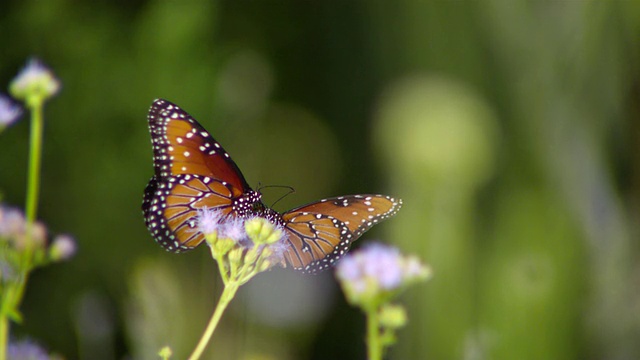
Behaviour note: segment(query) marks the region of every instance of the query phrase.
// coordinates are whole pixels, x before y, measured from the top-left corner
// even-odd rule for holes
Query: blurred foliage
[[[54,231],[70,231],[78,240],[80,250],[73,261],[34,273],[23,307],[26,322],[14,330],[70,358],[96,358],[96,353],[152,359],[163,339],[179,354],[193,347],[219,292],[215,268],[205,250],[181,255],[165,254],[145,230],[140,212],[142,191],[153,170],[145,114],[153,99],[161,96],[180,105],[197,118],[228,149],[252,185],[292,185],[297,191],[276,206],[281,210],[323,197],[348,193],[381,192],[404,198],[405,208],[393,219],[364,236],[396,243],[404,253],[415,253],[434,267],[434,281],[407,293],[409,328],[401,331],[393,358],[473,359],[550,358],[640,358],[640,312],[638,234],[640,195],[639,79],[640,7],[637,2],[432,2],[411,0],[358,2],[238,1],[5,1],[0,12],[0,83],[7,84],[30,55],[43,59],[62,80],[62,92],[46,108],[41,216]],[[363,319],[357,310],[348,308],[329,277],[306,277],[283,270],[260,276],[254,282],[269,279],[271,287],[244,288],[244,298],[222,322],[228,329],[215,335],[210,348],[222,349],[216,358],[263,359],[364,358]],[[23,206],[25,189],[28,123],[22,120],[0,136],[0,187],[6,203]],[[291,285],[291,276],[316,290],[286,292],[302,319],[258,317],[254,298],[268,298]],[[280,197],[277,189],[264,189],[267,204]],[[322,316],[307,316],[301,303]],[[261,315],[271,314],[266,304]]]

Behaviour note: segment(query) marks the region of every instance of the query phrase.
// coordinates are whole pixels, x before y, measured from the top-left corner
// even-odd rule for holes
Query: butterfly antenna
[[[258,192],[261,192],[262,189],[267,188],[284,188],[289,190],[279,198],[268,207],[272,208],[280,201],[289,195],[295,193],[295,189],[293,187],[284,185],[264,185],[266,186],[258,187]]]

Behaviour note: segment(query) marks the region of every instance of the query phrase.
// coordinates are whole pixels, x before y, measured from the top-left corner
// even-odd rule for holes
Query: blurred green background
[[[61,93],[47,105],[40,216],[52,233],[69,232],[77,238],[80,250],[72,261],[39,270],[32,278],[22,307],[26,321],[13,329],[17,337],[27,336],[70,359],[154,359],[159,346],[171,344],[178,360],[186,357],[204,328],[220,290],[216,268],[204,248],[182,255],[167,254],[154,242],[144,226],[140,210],[142,192],[152,172],[151,149],[145,114],[153,99],[161,97],[177,103],[199,120],[230,152],[251,184],[290,185],[297,191],[275,207],[281,211],[319,198],[350,193],[378,192],[401,197],[406,205],[397,217],[368,232],[357,246],[376,238],[417,254],[434,268],[435,279],[405,293],[410,319],[390,359],[640,359],[640,255],[638,243],[640,194],[640,2],[550,1],[527,2],[363,1],[125,1],[4,1],[0,14],[0,80],[4,89],[30,56],[37,56],[53,69],[63,84]],[[330,273],[308,277],[279,269],[260,276],[242,290],[210,343],[210,359],[364,359],[364,317],[345,303]],[[23,206],[25,193],[28,123],[25,118],[0,135],[0,189],[7,204]],[[282,195],[277,189],[265,189],[266,204]]]

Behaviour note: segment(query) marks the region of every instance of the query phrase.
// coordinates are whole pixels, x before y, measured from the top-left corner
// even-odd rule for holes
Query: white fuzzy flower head
[[[224,238],[230,239],[236,243],[240,245],[244,246],[248,245],[248,239],[247,234],[245,230],[244,220],[240,218],[229,218],[221,224],[218,236]]]
[[[8,207],[0,205],[0,237],[8,238],[12,238],[23,234],[25,227],[25,220],[24,216],[21,211],[16,208]]]
[[[10,85],[10,93],[17,99],[24,100],[29,106],[33,106],[57,94],[61,86],[59,81],[54,75],[52,71],[37,59],[30,59],[27,64],[13,80]]]
[[[22,109],[16,104],[8,97],[0,94],[0,130],[16,121],[22,114]]]
[[[73,238],[69,235],[64,234],[62,235],[58,235],[53,241],[49,249],[49,253],[52,260],[57,261],[61,261],[70,259],[76,253],[77,249],[76,243]]]
[[[375,280],[381,289],[387,290],[391,290],[400,286],[403,280],[403,267],[402,265],[403,259],[398,249],[388,246],[374,243],[364,248],[364,250],[356,254],[356,258],[360,260],[360,264],[364,276]]]
[[[224,217],[223,213],[219,211],[205,207],[198,209],[197,214],[197,218],[198,230],[206,236],[207,235],[217,233],[222,228],[221,222]]]

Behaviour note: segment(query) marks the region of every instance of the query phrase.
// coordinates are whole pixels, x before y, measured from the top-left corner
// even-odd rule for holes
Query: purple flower
[[[337,275],[341,280],[352,282],[361,288],[367,279],[374,282],[377,287],[386,290],[390,290],[398,287],[402,284],[403,276],[402,257],[397,249],[386,245],[374,243],[365,247],[361,250],[346,256],[337,266]]]
[[[0,236],[3,237],[11,238],[15,237],[24,233],[25,225],[25,220],[24,216],[21,211],[17,209],[4,206],[0,206]]]
[[[17,342],[13,342],[9,344],[7,352],[7,358],[13,360],[49,360],[50,358],[44,349],[34,342],[26,340]]]
[[[219,237],[223,238],[227,238],[233,240],[234,242],[244,246],[248,246],[249,244],[244,224],[244,220],[239,218],[230,218],[223,222],[220,227],[219,233]]]
[[[8,97],[0,94],[0,129],[9,125],[16,121],[20,117],[22,113],[22,109],[16,104]]]
[[[336,268],[336,275],[343,286],[348,298],[357,303],[371,299],[383,292],[393,291],[419,279],[426,278],[429,274],[426,268],[414,257],[404,257],[396,248],[386,245],[374,243],[346,256],[339,262]]]
[[[224,216],[222,212],[204,207],[197,210],[197,222],[199,231],[206,235],[216,233],[221,230],[221,222]]]
[[[359,280],[362,276],[362,270],[359,263],[358,259],[354,256],[347,256],[341,260],[336,267],[336,272],[339,278],[345,281],[355,281]]]
[[[388,290],[398,287],[401,283],[403,278],[402,257],[397,249],[386,245],[374,243],[366,247],[356,256],[360,256],[361,265],[363,269],[363,275],[375,279],[379,283],[381,288]]]
[[[77,249],[76,243],[71,235],[63,234],[55,237],[49,249],[49,253],[52,259],[58,261],[67,260],[71,258],[76,253]]]
[[[359,259],[354,256],[347,256],[341,260],[336,267],[336,276],[344,283],[349,283],[353,289],[357,293],[363,293],[366,289],[366,280],[363,275],[363,270],[360,263]]]

